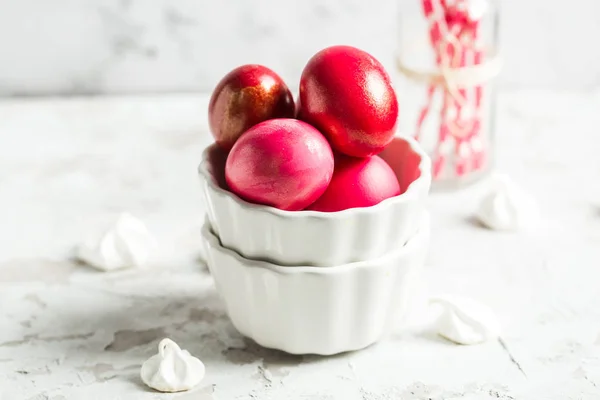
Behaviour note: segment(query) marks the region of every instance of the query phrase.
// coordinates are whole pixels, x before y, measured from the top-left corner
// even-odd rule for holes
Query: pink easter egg
[[[324,136],[316,129],[307,123],[293,119],[274,119],[265,121],[254,126],[241,135],[231,150],[226,161],[225,172],[226,181],[231,191],[248,202],[272,206],[284,210],[302,210],[321,196],[326,189],[332,177],[334,166],[333,154],[330,146]]]
[[[385,161],[376,155],[366,158],[356,158],[340,155],[336,155],[334,172],[330,184],[322,196],[307,208],[309,210],[327,212],[333,212],[353,208],[373,206],[386,199],[400,194],[400,187],[395,173]]]

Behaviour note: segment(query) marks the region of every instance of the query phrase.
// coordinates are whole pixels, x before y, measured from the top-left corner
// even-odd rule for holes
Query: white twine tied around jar
[[[410,80],[422,82],[441,87],[449,93],[460,105],[464,105],[464,100],[458,91],[459,88],[465,88],[477,86],[484,84],[496,77],[501,71],[503,65],[503,61],[500,56],[496,54],[481,64],[459,67],[450,67],[451,63],[449,57],[442,51],[442,61],[437,71],[421,71],[411,68],[398,57],[396,61],[398,70]]]

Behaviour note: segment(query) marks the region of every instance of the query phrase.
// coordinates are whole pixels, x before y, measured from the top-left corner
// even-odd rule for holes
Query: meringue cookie
[[[514,231],[531,227],[536,224],[539,219],[539,209],[534,199],[513,183],[508,176],[499,174],[491,177],[492,189],[482,200],[476,215],[478,220],[488,228],[496,230],[507,230]]]
[[[201,382],[205,374],[205,366],[198,358],[191,356],[189,352],[181,349],[172,339],[165,338],[158,344],[158,354],[151,357],[143,363],[140,374],[142,381],[148,386],[158,391],[165,392],[176,392],[190,390]]]
[[[125,268],[144,266],[148,261],[150,254],[156,243],[155,239],[150,233],[143,222],[128,213],[124,213],[119,216],[114,225],[105,230],[99,237],[95,236],[89,238],[77,248],[77,258],[91,266],[104,271],[108,271]]]
[[[442,311],[435,324],[436,329],[438,334],[456,343],[466,345],[470,345],[482,343],[488,340],[498,338],[500,333],[500,325],[492,310],[487,306],[465,297],[452,296],[450,297],[441,297],[432,299],[429,304],[436,304],[442,307]]]

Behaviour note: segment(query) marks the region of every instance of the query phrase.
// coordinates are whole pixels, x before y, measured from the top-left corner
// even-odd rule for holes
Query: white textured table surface
[[[228,321],[201,259],[198,235],[203,213],[195,171],[202,147],[209,141],[205,120],[206,98],[183,96],[152,98],[99,98],[60,100],[11,100],[0,103],[0,400],[185,399],[189,400],[228,399],[400,399],[404,400],[447,399],[600,399],[600,163],[598,155],[600,148],[600,93],[515,92],[502,94],[499,104],[498,145],[499,166],[539,199],[544,217],[543,224],[534,232],[517,234],[495,233],[476,226],[470,219],[482,187],[474,187],[457,193],[433,194],[430,203],[433,219],[431,254],[424,271],[422,297],[443,292],[467,294],[492,305],[505,327],[504,340],[526,375],[522,374],[497,342],[471,347],[456,346],[437,338],[424,327],[425,307],[415,308],[410,329],[364,351],[329,358],[295,357],[257,347],[240,337]],[[105,275],[69,261],[72,248],[97,223],[124,209],[144,219],[161,241],[160,253],[150,269]],[[140,364],[155,351],[159,338],[169,336],[206,362],[207,376],[198,391],[167,396],[144,389],[138,377]]]

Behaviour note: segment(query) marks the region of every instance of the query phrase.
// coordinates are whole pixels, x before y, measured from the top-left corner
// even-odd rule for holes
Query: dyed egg
[[[356,48],[347,46],[333,46],[320,51],[309,60],[302,73],[300,84],[300,118],[314,126],[325,135],[330,142],[333,149],[350,156],[363,157],[379,153],[392,140],[396,128],[399,110],[398,102],[389,77],[381,64],[369,54]]]
[[[295,109],[292,94],[281,78],[270,69],[260,65],[244,65],[229,72],[218,84],[212,94],[209,105],[209,126],[217,144],[225,150],[229,150],[240,136],[251,127],[265,120],[276,118],[294,117]]]
[[[373,156],[365,158],[356,158],[345,156],[337,156],[335,160],[335,169],[330,184],[322,196],[306,209],[310,210],[328,212],[334,212],[352,208],[373,206],[386,199],[400,194],[400,187],[395,173],[384,160],[377,156]]]
[[[284,210],[302,210],[322,195],[331,179],[334,167],[333,153],[329,144],[322,134],[313,127],[301,121],[292,119],[273,119],[258,124],[246,131],[235,144],[228,155],[225,167],[225,179],[231,191],[247,201],[254,203],[268,205]]]

